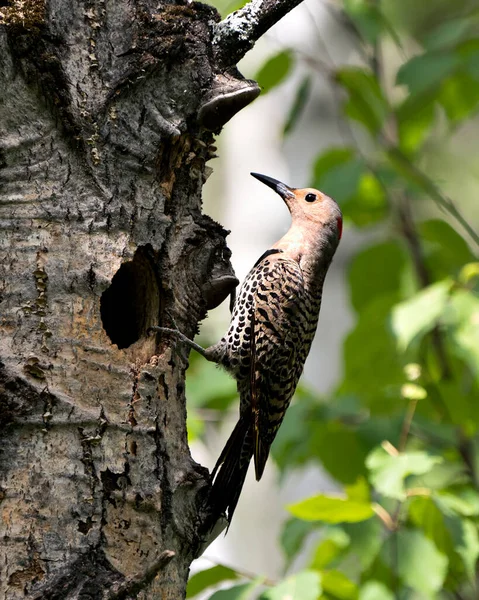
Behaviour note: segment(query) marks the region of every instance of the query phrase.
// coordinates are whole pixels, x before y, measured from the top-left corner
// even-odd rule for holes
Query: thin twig
[[[401,432],[400,436],[399,447],[399,452],[404,452],[411,427],[417,404],[418,400],[411,400],[408,405]]]
[[[419,237],[417,233],[414,220],[412,215],[410,199],[405,191],[401,197],[398,209],[399,220],[401,228],[401,232],[408,245],[420,287],[423,288],[431,284],[431,280],[424,258]],[[442,377],[447,379],[451,377],[451,372],[442,336],[437,326],[432,330],[432,340],[436,355],[440,366]]]
[[[427,287],[431,282],[430,276],[425,264],[422,250],[412,214],[410,198],[405,192],[401,198],[398,208],[398,213],[401,232],[408,246],[419,283],[422,288]]]
[[[217,560],[207,556],[202,556],[202,558],[208,561],[212,564],[216,566],[222,566],[230,569],[234,571],[239,575],[245,579],[253,581],[261,580],[263,584],[268,586],[273,587],[279,582],[271,579],[244,569],[240,569],[236,567],[232,566],[228,564],[223,561],[222,560],[220,564]]]
[[[395,531],[397,525],[396,524],[391,516],[387,510],[379,504],[376,503],[371,506],[377,516],[383,523],[389,531]]]
[[[422,171],[398,148],[389,148],[389,156],[406,169],[416,181],[423,191],[442,209],[451,215],[464,229],[475,243],[479,245],[479,234],[474,230],[456,207],[452,200],[447,196],[441,192],[434,182]],[[388,143],[385,139],[383,143],[386,148]]]

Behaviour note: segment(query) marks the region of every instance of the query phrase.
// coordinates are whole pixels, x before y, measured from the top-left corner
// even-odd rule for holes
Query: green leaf
[[[345,491],[349,499],[364,502],[370,502],[370,491],[369,486],[365,478],[361,476],[357,478],[357,479],[353,484],[345,486]]]
[[[225,410],[237,397],[237,392],[234,380],[225,372],[218,369],[213,364],[206,361],[199,355],[192,353],[190,357],[190,366],[186,383],[186,395],[188,400],[187,409],[187,422],[188,438],[190,442],[202,436],[204,432],[205,420],[199,409],[205,408],[216,410]]]
[[[203,357],[192,358],[186,382],[186,395],[188,399],[188,407],[201,408],[205,408],[217,410],[225,410],[237,397],[237,392],[234,380],[224,371],[220,370],[213,364],[205,361]]]
[[[312,186],[322,191],[336,200],[341,207],[344,217],[351,220],[358,226],[364,226],[384,218],[386,211],[386,196],[382,185],[365,163],[351,148],[332,148],[320,155],[316,161],[314,168],[314,178]]]
[[[210,596],[209,600],[251,600],[252,596],[252,592],[261,584],[262,580],[259,579],[252,582],[238,585],[232,587],[224,590],[220,590],[216,592],[211,596]]]
[[[296,465],[303,465],[313,457],[311,446],[313,435],[311,429],[312,422],[312,415],[318,411],[318,400],[306,394],[300,401],[289,407],[287,415],[279,430],[274,443],[271,448],[271,452],[274,459],[281,471]],[[297,396],[300,389],[297,389],[296,394]]]
[[[362,310],[355,328],[347,337],[344,343],[344,379],[337,393],[344,395],[352,395],[357,398],[372,411],[376,414],[390,414],[398,409],[397,396],[397,389],[390,395],[388,389],[401,386],[404,381],[404,375],[402,367],[402,358],[397,349],[397,344],[388,324],[391,307],[396,299],[395,295],[391,296],[385,295],[374,299]]]
[[[374,74],[368,70],[355,67],[345,67],[337,71],[336,76],[337,82],[348,91],[349,99],[345,106],[345,113],[351,118],[363,124],[371,134],[375,135],[380,132],[390,111],[389,106],[383,94],[380,86]]]
[[[361,502],[339,497],[323,495],[321,494],[288,506],[287,508],[289,512],[298,518],[309,521],[321,521],[329,523],[354,522],[362,521],[371,518],[374,514],[372,506],[370,502]]]
[[[406,154],[412,154],[420,148],[427,138],[434,120],[434,104],[422,95],[416,102],[416,96],[408,96],[402,104],[395,110],[397,123],[400,149]]]
[[[316,161],[314,171],[315,181],[324,176],[324,174],[336,167],[347,163],[355,157],[356,153],[354,149],[350,147],[335,147],[327,150],[320,155]]]
[[[369,581],[361,586],[359,594],[358,600],[395,600],[393,592],[387,588],[384,584],[377,581]]]
[[[311,561],[310,568],[314,570],[321,570],[330,565],[348,546],[350,542],[349,536],[345,533],[343,529],[334,526],[325,528],[325,536],[316,547]]]
[[[290,51],[282,51],[266,61],[254,78],[262,89],[264,94],[281,83],[287,76],[292,66],[292,55]]]
[[[473,381],[468,386],[464,386],[463,375],[466,369],[454,370],[454,376],[449,378],[442,378],[433,384],[440,396],[452,423],[456,425],[460,425],[463,429],[465,434],[474,435],[479,427],[479,402],[471,402],[472,397],[479,397],[479,392]],[[450,365],[453,365],[452,356],[449,361]],[[448,344],[449,351],[452,345]]]
[[[281,545],[286,556],[288,567],[301,549],[307,536],[312,532],[313,528],[311,524],[302,520],[293,517],[286,521],[283,527],[281,535]]]
[[[463,265],[474,260],[474,256],[464,239],[460,236],[454,228],[444,221],[438,219],[434,219],[420,223],[418,227],[422,242],[426,266],[431,275],[435,279],[443,279],[449,276],[455,277],[457,273]]]
[[[446,556],[439,552],[435,545],[418,530],[409,530],[403,529],[396,533],[396,540],[392,536],[385,549],[387,562],[392,568],[396,568],[400,578],[405,584],[413,589],[430,597],[442,589],[447,572],[448,560]]]
[[[347,204],[342,206],[343,212],[353,223],[359,227],[375,223],[384,219],[387,213],[387,197],[383,185],[372,171],[365,169],[360,178],[357,191]]]
[[[265,592],[262,597],[268,600],[317,600],[321,592],[321,579],[320,574],[314,571],[305,570],[289,577],[273,588]]]
[[[461,270],[459,274],[458,280],[462,285],[467,286],[471,284],[474,280],[479,278],[479,262],[472,262],[465,265]]]
[[[396,85],[406,85],[411,94],[420,94],[432,88],[438,87],[446,77],[454,72],[460,64],[460,59],[455,55],[449,52],[446,51],[442,52],[427,52],[419,56],[414,57],[410,60],[401,66],[397,74]]]
[[[243,7],[249,0],[232,0],[224,5],[223,2],[214,2],[215,7],[219,10],[223,18],[227,16],[227,15],[236,11]]]
[[[364,459],[370,448],[370,444],[363,444],[348,421],[355,422],[365,416],[365,411],[360,411],[364,414],[358,416],[359,406],[352,398],[338,398],[334,405],[328,405],[318,399],[317,395],[310,392],[300,385],[296,391],[295,400],[290,408],[271,449],[272,455],[282,474],[288,469],[313,460],[321,462],[322,466],[336,479],[350,485],[361,475],[365,474]]]
[[[437,191],[433,183],[423,172],[419,170],[407,155],[402,152],[400,148],[396,147],[391,147],[386,150],[384,155],[387,160],[387,164],[390,168],[389,172],[396,175],[392,179],[415,195],[419,193],[423,193],[437,200]]]
[[[409,506],[409,519],[418,529],[422,530],[426,537],[432,541],[441,553],[448,555],[452,553],[452,542],[450,534],[446,527],[444,517],[442,513],[430,497],[418,496],[411,499]]]
[[[463,490],[457,491],[453,494],[448,492],[439,492],[434,494],[434,499],[438,507],[447,515],[455,515],[455,514],[467,517],[474,516],[479,516],[479,497],[476,491],[469,488],[464,488]]]
[[[363,249],[354,256],[349,268],[349,282],[351,298],[351,302],[355,310],[359,312],[372,301],[384,295],[396,295],[399,301],[401,285],[401,276],[406,263],[407,257],[403,249],[398,243],[392,241],[382,243]]]
[[[187,424],[188,442],[190,443],[194,441],[202,436],[204,432],[204,421],[199,415],[198,411],[192,407],[190,407],[187,412]]]
[[[340,205],[345,201],[354,195],[358,187],[361,175],[364,169],[363,161],[356,157],[355,153],[351,148],[331,148],[320,155],[316,161],[314,167],[314,177],[313,186],[334,198]]]
[[[470,581],[474,584],[476,579],[476,566],[479,555],[479,539],[478,524],[468,519],[454,519],[448,518],[446,521],[450,528],[456,551],[460,555],[468,577]]]
[[[465,41],[456,48],[455,52],[461,61],[465,70],[476,79],[479,79],[479,38],[477,35],[472,38]]]
[[[479,80],[464,70],[460,70],[452,76],[443,81],[438,96],[438,100],[443,107],[449,119],[455,126],[463,120],[470,117],[479,110]]]
[[[362,446],[356,432],[337,419],[317,424],[311,434],[311,447],[312,457],[319,459],[323,467],[338,481],[348,484],[353,483],[360,475],[365,474],[364,461],[368,449]]]
[[[391,319],[392,329],[397,339],[398,346],[401,351],[405,351],[412,342],[422,337],[434,328],[445,309],[450,293],[451,283],[448,279],[429,286],[421,291],[411,298],[397,305],[393,309]]]
[[[366,461],[366,465],[371,472],[370,481],[377,491],[387,497],[402,500],[406,499],[406,486],[405,481],[408,476],[412,474],[419,475],[429,472],[433,466],[443,461],[441,457],[429,455],[422,451],[415,451],[407,452],[396,455],[390,455],[381,447],[374,449],[369,455]]]
[[[463,464],[450,461],[444,461],[433,466],[431,470],[427,473],[421,474],[416,479],[413,475],[410,478],[411,487],[425,487],[432,490],[441,490],[449,486],[467,483],[469,479],[465,473],[465,468]],[[433,426],[433,431],[437,433],[437,426]]]
[[[451,327],[451,337],[459,355],[469,366],[478,378],[479,376],[479,298],[471,292],[466,290],[457,290],[452,295],[446,316],[446,320]]]
[[[453,46],[463,39],[470,29],[472,24],[470,18],[458,18],[456,19],[450,19],[440,24],[430,32],[423,38],[423,45],[429,50],[438,50]]]
[[[362,36],[370,43],[374,45],[377,41],[382,29],[382,16],[380,11],[376,5],[372,4],[366,0],[344,0],[344,8],[346,12],[351,18],[359,30]]]
[[[218,565],[197,573],[191,577],[188,581],[186,593],[186,598],[192,598],[207,588],[226,580],[233,580],[238,578],[238,574],[232,569],[221,565]]]
[[[341,526],[349,537],[350,541],[348,548],[347,560],[358,566],[361,571],[366,571],[375,560],[384,542],[383,537],[383,527],[379,519],[370,519],[366,521],[355,523],[348,523]]]
[[[322,571],[322,578],[321,578],[323,590],[328,593],[336,600],[358,600],[358,589],[356,585],[345,576],[342,572],[335,570]]]
[[[312,87],[312,79],[309,75],[304,77],[296,91],[295,97],[283,129],[283,135],[286,136],[292,131],[303,113],[305,107],[310,96]]]

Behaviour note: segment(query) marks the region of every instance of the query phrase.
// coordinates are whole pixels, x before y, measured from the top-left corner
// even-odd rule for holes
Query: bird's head
[[[324,230],[334,238],[330,241],[338,243],[342,234],[342,214],[340,208],[332,198],[313,188],[292,188],[279,181],[268,176],[256,173],[251,173],[252,176],[271,188],[282,197],[292,216],[293,224],[298,225],[302,227],[313,235],[317,234]]]

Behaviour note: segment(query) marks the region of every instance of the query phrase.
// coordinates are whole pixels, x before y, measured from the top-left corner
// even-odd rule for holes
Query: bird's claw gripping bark
[[[148,329],[148,334],[154,333],[164,333],[176,336],[178,340],[184,343],[196,351],[204,357],[207,358],[204,348],[190,339],[178,329],[175,322],[173,318],[169,318],[172,322],[174,328],[165,327],[159,326],[153,326]]]

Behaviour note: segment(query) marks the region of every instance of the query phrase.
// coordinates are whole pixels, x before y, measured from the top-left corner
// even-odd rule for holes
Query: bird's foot
[[[163,327],[159,326],[153,326],[148,329],[148,334],[155,333],[164,333],[172,335],[177,337],[180,341],[184,343],[196,351],[204,357],[207,358],[206,353],[204,348],[190,339],[184,334],[176,328],[176,323],[172,319],[174,328]]]

